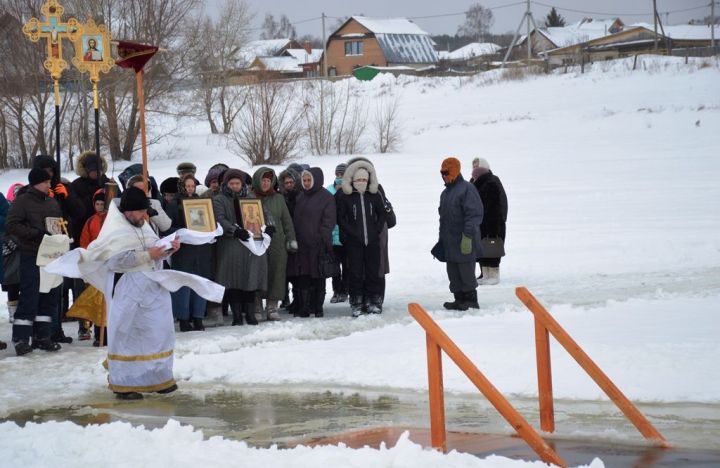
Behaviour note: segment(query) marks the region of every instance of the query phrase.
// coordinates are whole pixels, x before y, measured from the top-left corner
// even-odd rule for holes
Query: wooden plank
[[[538,394],[539,402],[540,422],[541,430],[552,433],[555,429],[553,396],[549,334],[540,321],[535,319],[535,333],[536,355],[538,382]]]
[[[559,456],[538,434],[504,397],[477,368],[472,362],[459,348],[419,304],[413,303],[407,305],[410,313],[415,319],[476,386],[496,409],[517,432],[533,449],[544,462],[566,467],[565,462]]]
[[[442,369],[442,358],[441,349],[429,334],[426,334],[426,341],[428,369],[429,406],[430,414],[431,436],[431,443],[433,448],[440,449],[443,453],[447,452],[444,398],[444,391]]]
[[[541,323],[544,328],[549,331],[575,360],[598,385],[634,425],[645,438],[655,441],[662,447],[669,447],[667,441],[659,432],[581,348],[528,290],[524,287],[518,287],[515,294],[528,308]]]

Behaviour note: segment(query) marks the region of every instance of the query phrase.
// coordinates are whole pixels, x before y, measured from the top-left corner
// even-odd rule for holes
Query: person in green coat
[[[297,242],[293,222],[283,196],[278,190],[278,181],[275,173],[271,168],[261,167],[253,174],[253,194],[262,201],[263,210],[270,213],[275,223],[275,234],[267,252],[268,260],[268,272],[267,289],[264,295],[266,300],[265,313],[267,320],[280,320],[278,311],[280,303],[285,296],[286,282],[286,271],[288,255],[288,251],[292,252],[297,251]]]

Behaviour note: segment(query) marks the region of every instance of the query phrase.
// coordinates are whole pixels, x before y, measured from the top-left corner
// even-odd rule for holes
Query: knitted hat
[[[133,187],[129,187],[122,193],[120,205],[119,209],[121,212],[145,210],[149,208],[149,201],[146,194],[140,189]]]
[[[194,175],[195,175],[197,169],[195,165],[193,163],[189,162],[184,162],[179,164],[176,168],[176,173],[177,171],[178,175],[186,173],[190,173]]]
[[[460,175],[461,165],[460,161],[456,158],[452,157],[448,157],[442,161],[441,168],[442,172],[448,171],[448,182],[453,182]]]
[[[209,187],[214,180],[220,182],[219,175],[226,170],[226,168],[218,167],[217,166],[210,169],[204,180],[205,186]]]
[[[337,165],[335,169],[335,174],[341,176],[345,173],[345,169],[346,170],[348,165],[344,163],[341,163]]]
[[[161,183],[160,188],[161,193],[166,194],[173,194],[177,193],[178,188],[178,184],[179,178],[177,177],[171,177],[166,179]]]
[[[86,171],[88,173],[99,170],[100,164],[99,158],[94,154],[84,159],[82,164]]]
[[[51,176],[43,169],[37,168],[33,168],[29,173],[28,178],[29,184],[32,186],[51,180]]]
[[[225,171],[223,179],[223,184],[227,184],[230,180],[236,178],[242,181],[245,186],[246,182],[246,174],[242,171],[238,169],[229,169]]]
[[[99,189],[94,192],[92,199],[93,203],[93,204],[97,201],[99,200],[104,202],[105,200],[105,190],[103,189]]]

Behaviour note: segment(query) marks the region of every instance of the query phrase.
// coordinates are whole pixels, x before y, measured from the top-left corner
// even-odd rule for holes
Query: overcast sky
[[[294,23],[318,17],[323,13],[331,17],[340,17],[363,14],[374,17],[405,17],[410,18],[431,34],[454,34],[464,19],[463,12],[476,1],[448,0],[435,1],[423,0],[365,0],[361,1],[335,0],[246,0],[256,14],[255,24],[259,27],[265,14],[270,12],[276,16],[286,14]],[[652,22],[652,0],[539,0],[530,7],[539,28],[550,8],[541,4],[554,5],[569,24],[589,15],[596,18],[618,16],[627,24],[638,22]],[[701,18],[710,14],[710,0],[657,0],[658,9],[662,15],[662,20],[668,24],[684,24],[694,18]],[[525,10],[525,2],[521,0],[485,0],[478,3],[493,10],[495,20],[492,33],[515,32]],[[320,37],[322,32],[320,19],[295,25],[299,35],[310,34]],[[336,19],[330,18],[327,25],[329,30],[335,23]],[[210,4],[221,4],[223,0],[205,0]],[[419,18],[419,16],[453,15],[431,18]],[[716,12],[720,15],[720,7],[716,6]]]

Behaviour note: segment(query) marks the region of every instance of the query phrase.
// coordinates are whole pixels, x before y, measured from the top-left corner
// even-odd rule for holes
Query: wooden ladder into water
[[[538,455],[542,461],[560,466],[566,466],[565,462],[544,440],[472,362],[419,304],[412,303],[407,306],[410,313],[426,332],[431,438],[431,447],[447,451],[441,352],[446,353],[515,430],[518,434]],[[534,315],[541,430],[548,432],[555,432],[549,335],[553,335],[557,340],[628,418],[645,438],[664,448],[669,447],[667,441],[593,361],[525,287],[517,287],[516,295]]]

